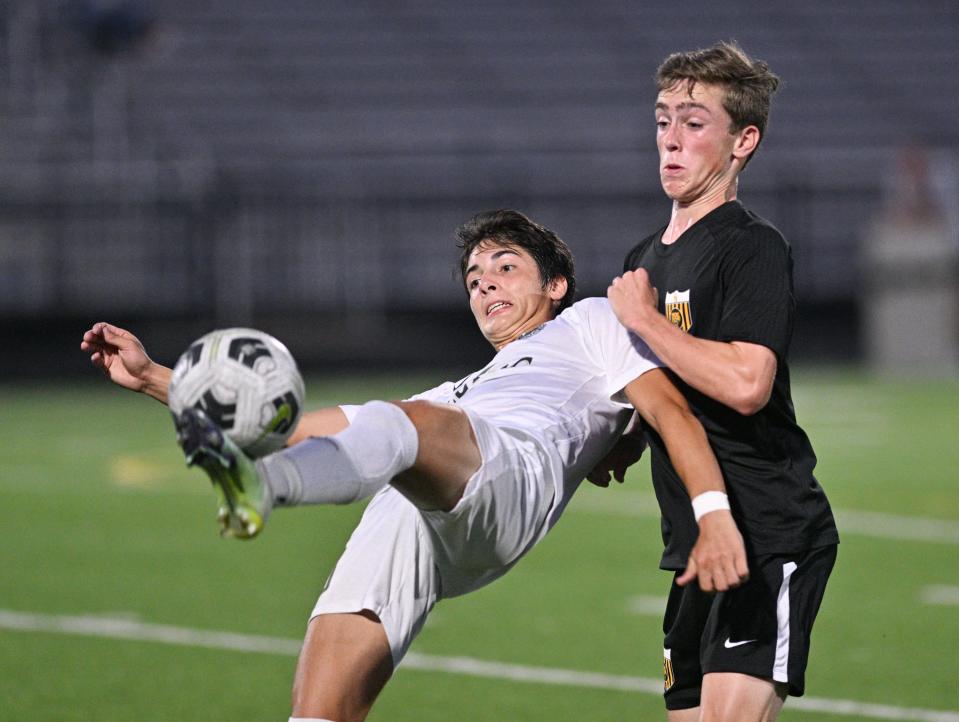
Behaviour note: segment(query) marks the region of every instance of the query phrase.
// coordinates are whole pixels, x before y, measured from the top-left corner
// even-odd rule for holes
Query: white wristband
[[[708,491],[700,494],[693,498],[691,503],[693,508],[695,519],[698,523],[702,516],[714,511],[721,510],[729,510],[730,507],[727,494],[717,491]]]

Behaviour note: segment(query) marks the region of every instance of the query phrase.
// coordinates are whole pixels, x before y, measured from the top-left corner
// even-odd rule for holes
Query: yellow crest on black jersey
[[[688,289],[684,291],[671,291],[666,294],[665,303],[665,314],[668,320],[685,332],[689,331],[692,325],[691,311],[690,306],[690,292]]]
[[[675,678],[671,658],[671,649],[664,649],[664,661],[663,665],[664,671],[664,691],[668,691],[672,687],[675,682]]]

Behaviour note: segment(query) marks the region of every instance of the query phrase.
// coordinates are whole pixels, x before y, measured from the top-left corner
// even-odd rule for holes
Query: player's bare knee
[[[392,481],[394,487],[421,509],[448,511],[459,502],[468,480],[480,466],[481,458],[469,418],[462,410],[452,406],[424,401],[395,402],[407,415],[417,432],[419,443],[416,460],[412,467],[397,475]]]
[[[469,467],[469,475],[479,466],[480,456],[474,433],[467,414],[461,409],[448,404],[438,404],[426,401],[395,402],[404,411],[417,431],[419,446],[415,470],[429,474],[448,472],[457,475],[461,475],[465,467]]]
[[[461,410],[446,404],[438,404],[433,402],[421,400],[391,402],[404,411],[416,429],[421,441],[449,429],[449,425],[464,416]]]
[[[707,674],[704,679],[700,718],[701,722],[772,722],[776,720],[783,706],[787,692],[787,685],[775,682],[769,679],[734,673]]]

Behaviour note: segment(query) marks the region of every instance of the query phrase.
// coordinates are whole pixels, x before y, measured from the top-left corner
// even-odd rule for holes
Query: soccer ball
[[[283,344],[268,334],[247,327],[212,331],[192,343],[175,364],[169,388],[168,401],[171,412],[176,415],[189,406],[201,409],[249,456],[256,458],[281,449],[295,427],[303,407],[305,392],[304,383],[291,354]]]

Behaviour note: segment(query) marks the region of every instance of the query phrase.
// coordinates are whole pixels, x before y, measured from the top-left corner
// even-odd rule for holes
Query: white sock
[[[325,719],[317,718],[312,718],[290,717],[288,722],[333,722],[335,721]]]
[[[347,429],[333,436],[311,438],[256,462],[259,471],[269,487],[276,506],[291,506],[303,504],[347,504],[369,497],[381,489],[397,475],[414,465],[418,449],[418,437],[416,429],[404,411],[396,405],[374,400],[362,406]]]

